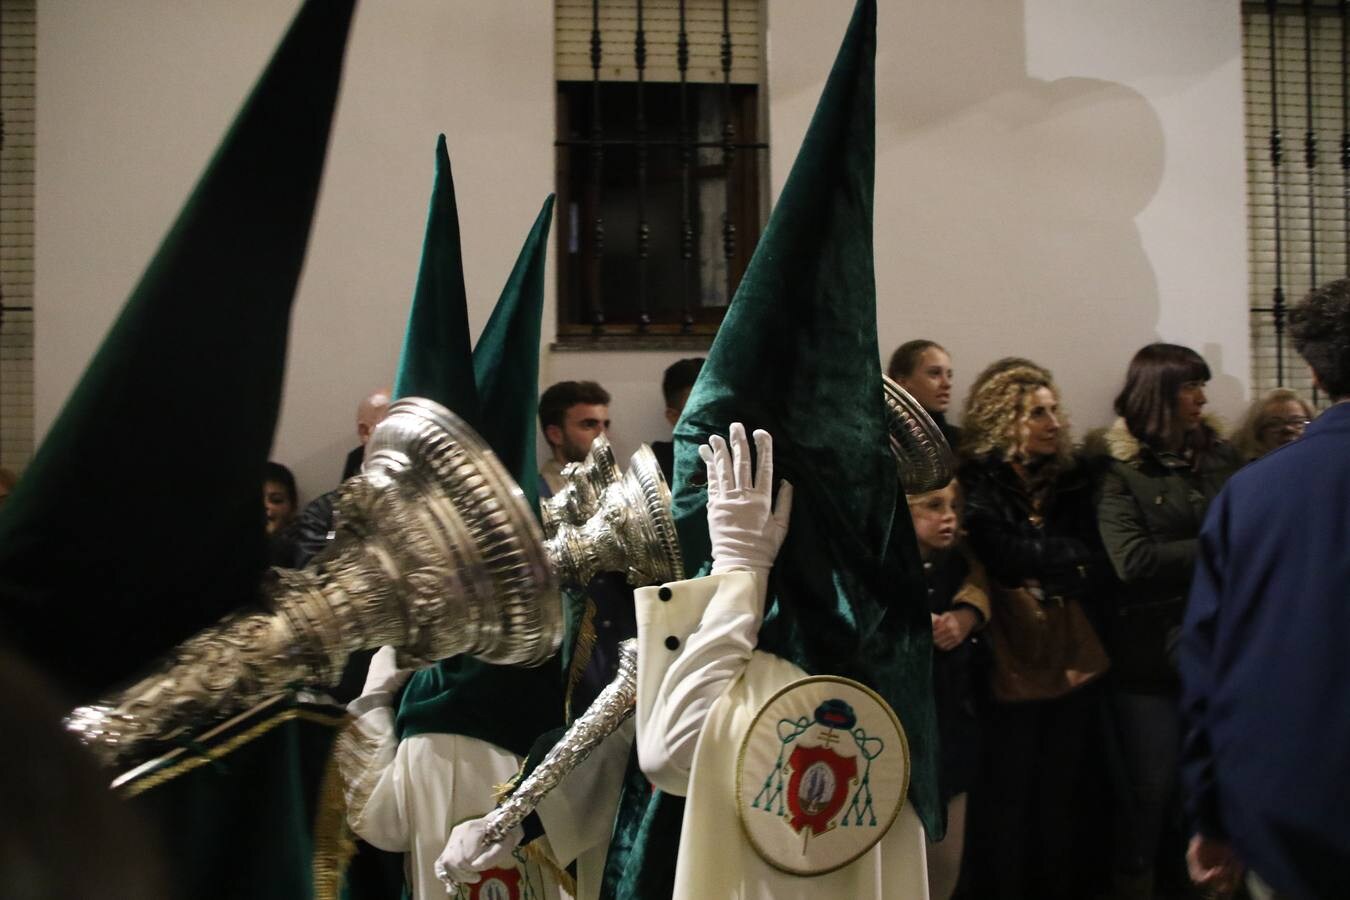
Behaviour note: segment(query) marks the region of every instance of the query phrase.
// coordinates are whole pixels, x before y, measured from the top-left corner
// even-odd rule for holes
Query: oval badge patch
[[[763,860],[784,872],[806,876],[825,874],[849,864],[870,850],[888,832],[906,797],[910,767],[909,750],[905,734],[893,710],[874,692],[858,682],[834,676],[812,676],[793,682],[774,695],[758,712],[741,746],[736,784],[738,813],[749,840]]]

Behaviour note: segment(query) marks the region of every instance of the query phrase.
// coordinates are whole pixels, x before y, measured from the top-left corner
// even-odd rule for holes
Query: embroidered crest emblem
[[[540,893],[535,882],[542,883],[542,873],[536,863],[527,860],[521,850],[517,849],[513,854],[517,865],[509,868],[500,867],[483,870],[480,874],[480,881],[468,884],[457,884],[452,892],[457,900],[538,900]]]
[[[469,900],[521,900],[521,872],[517,869],[492,868],[481,872],[481,880],[475,884],[470,885]]]
[[[908,782],[908,747],[897,718],[881,698],[861,684],[840,678],[821,676],[797,680],[774,696],[758,713],[743,743],[737,781],[737,800],[743,826],[759,854],[774,866],[797,875],[823,874],[847,864],[865,853],[886,833],[902,805]]]

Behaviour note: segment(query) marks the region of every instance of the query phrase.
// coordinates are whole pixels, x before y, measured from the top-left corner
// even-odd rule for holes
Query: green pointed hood
[[[435,173],[420,265],[394,385],[394,399],[416,396],[434,400],[455,412],[475,429],[480,427],[480,406],[474,378],[457,209],[445,135],[438,137],[435,156]]]
[[[223,614],[256,599],[267,560],[260,492],[279,408],[291,305],[304,258],[336,100],[354,0],[308,0],[301,10],[52,428],[0,517],[0,628],[12,644],[82,699],[130,678],[157,656]]]
[[[704,469],[696,448],[713,433],[726,434],[732,421],[767,430],[774,438],[775,472],[795,486],[791,526],[771,574],[770,603],[758,645],[814,673],[840,674],[869,684],[892,704],[909,734],[915,771],[910,795],[930,823],[935,821],[935,722],[930,686],[931,630],[910,521],[888,445],[877,336],[873,249],[876,6],[872,0],[859,1],[793,167],[676,428],[675,516],[687,565],[692,572],[710,561],[705,488],[690,481]]]
[[[484,411],[481,433],[520,486],[531,508],[538,507],[536,449],[539,361],[546,252],[555,198],[551,194],[544,202],[490,318],[473,351],[474,380]]]
[[[534,422],[538,395],[538,371],[545,260],[554,200],[550,195],[538,215],[488,322],[473,351],[471,363],[475,402],[481,402],[480,419],[471,422],[520,485],[532,507],[537,507]],[[538,736],[561,722],[563,711],[563,680],[558,656],[535,668],[492,665],[461,655],[415,673],[400,700],[397,727],[402,738],[424,733],[451,733],[474,737],[523,756]],[[447,357],[459,352],[461,342],[453,339]],[[453,303],[453,291],[441,295],[447,303]],[[502,700],[509,697],[509,713]]]

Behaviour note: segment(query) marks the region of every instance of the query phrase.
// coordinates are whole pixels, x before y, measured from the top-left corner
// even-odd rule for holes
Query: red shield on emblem
[[[469,900],[519,900],[521,872],[517,869],[490,868],[481,872],[481,880],[470,886]]]
[[[831,820],[836,816],[844,805],[850,783],[857,777],[857,763],[854,757],[842,757],[827,747],[806,747],[799,745],[792,751],[788,761],[791,771],[788,787],[787,805],[792,814],[788,824],[798,833],[809,826],[813,834],[818,835],[829,829]]]

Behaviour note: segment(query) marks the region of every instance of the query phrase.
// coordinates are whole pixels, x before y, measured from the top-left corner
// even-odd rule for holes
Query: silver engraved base
[[[145,677],[127,689],[72,713],[66,724],[112,764],[151,754],[164,744],[297,685],[335,685],[351,652],[389,644],[426,661],[467,653],[497,664],[538,665],[555,653],[561,639],[561,606],[554,569],[545,555],[540,529],[520,490],[481,439],[452,413],[432,401],[410,398],[396,402],[370,439],[363,474],[344,483],[335,506],[336,537],[304,571],[274,569],[263,586],[263,610],[232,615],[183,642]]]

